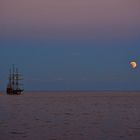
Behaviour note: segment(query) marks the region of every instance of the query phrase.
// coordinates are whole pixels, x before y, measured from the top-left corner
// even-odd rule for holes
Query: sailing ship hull
[[[14,90],[11,88],[7,88],[7,94],[12,95],[18,95],[22,94],[23,90],[22,89],[18,89]]]
[[[13,89],[11,88],[7,88],[7,92],[6,90],[7,94],[13,94]]]

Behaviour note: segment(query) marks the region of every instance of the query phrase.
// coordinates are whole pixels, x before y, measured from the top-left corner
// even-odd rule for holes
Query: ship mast
[[[13,65],[13,69],[12,80],[12,84],[14,90],[15,88],[15,72],[14,63]]]
[[[20,88],[19,87],[19,83],[18,82],[19,78],[18,69],[16,67],[16,89]]]
[[[12,82],[12,80],[11,69],[9,71],[9,85],[11,88]]]

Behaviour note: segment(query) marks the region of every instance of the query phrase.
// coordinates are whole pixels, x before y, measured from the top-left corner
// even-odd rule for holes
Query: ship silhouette
[[[19,73],[17,67],[16,70],[14,64],[11,72],[11,68],[9,71],[9,79],[6,90],[7,94],[12,95],[20,95],[24,90],[21,83],[19,81],[23,80],[22,75]]]

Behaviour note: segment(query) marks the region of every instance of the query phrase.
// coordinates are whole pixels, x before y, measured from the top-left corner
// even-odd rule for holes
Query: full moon
[[[130,64],[130,65],[134,70],[137,66],[137,63],[135,61],[131,61]]]

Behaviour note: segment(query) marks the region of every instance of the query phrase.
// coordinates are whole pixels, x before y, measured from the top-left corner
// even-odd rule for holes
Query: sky
[[[1,68],[0,77],[0,89],[4,90],[6,86],[9,69],[12,64],[15,64],[24,75],[24,86],[26,90],[140,90],[140,67],[139,69],[140,60],[140,1],[136,0],[67,0],[0,0],[0,64]],[[132,69],[129,64],[133,60],[137,61],[138,65],[137,69]]]

